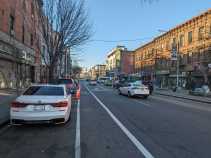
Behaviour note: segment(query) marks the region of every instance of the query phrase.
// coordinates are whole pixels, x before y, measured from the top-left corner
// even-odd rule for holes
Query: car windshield
[[[130,84],[134,87],[142,87],[143,85],[144,84],[136,83],[135,83]]]
[[[25,95],[37,95],[52,96],[62,96],[64,95],[64,91],[63,87],[59,87],[47,86],[33,86],[29,88],[22,94]]]
[[[73,84],[72,79],[59,79],[58,83],[61,84],[72,84],[72,82]]]

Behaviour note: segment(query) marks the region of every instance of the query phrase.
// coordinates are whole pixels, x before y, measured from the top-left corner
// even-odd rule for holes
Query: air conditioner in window
[[[23,50],[21,54],[21,58],[24,59],[28,58],[27,57],[27,55],[26,51]]]

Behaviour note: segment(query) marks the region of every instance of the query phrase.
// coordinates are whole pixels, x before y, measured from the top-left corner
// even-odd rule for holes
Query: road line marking
[[[142,142],[139,142],[135,136],[124,126],[112,112],[108,109],[104,103],[102,103],[100,99],[92,92],[91,91],[86,85],[85,87],[88,91],[97,101],[101,106],[109,115],[113,120],[120,128],[125,134],[132,142],[137,148],[145,157],[146,158],[154,158],[150,152],[140,143]]]
[[[77,109],[77,113],[76,128],[76,132],[75,147],[75,158],[80,158],[81,156],[80,141],[80,100],[78,100]]]

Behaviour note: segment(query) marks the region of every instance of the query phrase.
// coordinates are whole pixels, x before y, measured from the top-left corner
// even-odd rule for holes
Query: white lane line
[[[93,93],[91,91],[87,86],[85,86],[88,91],[97,101],[102,107],[109,115],[113,120],[120,128],[125,134],[132,142],[137,148],[145,157],[146,158],[154,158],[150,152],[144,147],[142,143],[138,141],[136,137],[124,126],[112,112],[107,108],[105,104],[103,104],[99,98]]]
[[[78,100],[77,109],[77,113],[76,128],[76,132],[75,147],[75,158],[80,158],[81,156],[80,141],[80,100]]]

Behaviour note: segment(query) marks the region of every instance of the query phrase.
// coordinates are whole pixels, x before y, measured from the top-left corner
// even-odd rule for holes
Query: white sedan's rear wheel
[[[132,92],[128,91],[128,97],[132,97],[131,93]]]

